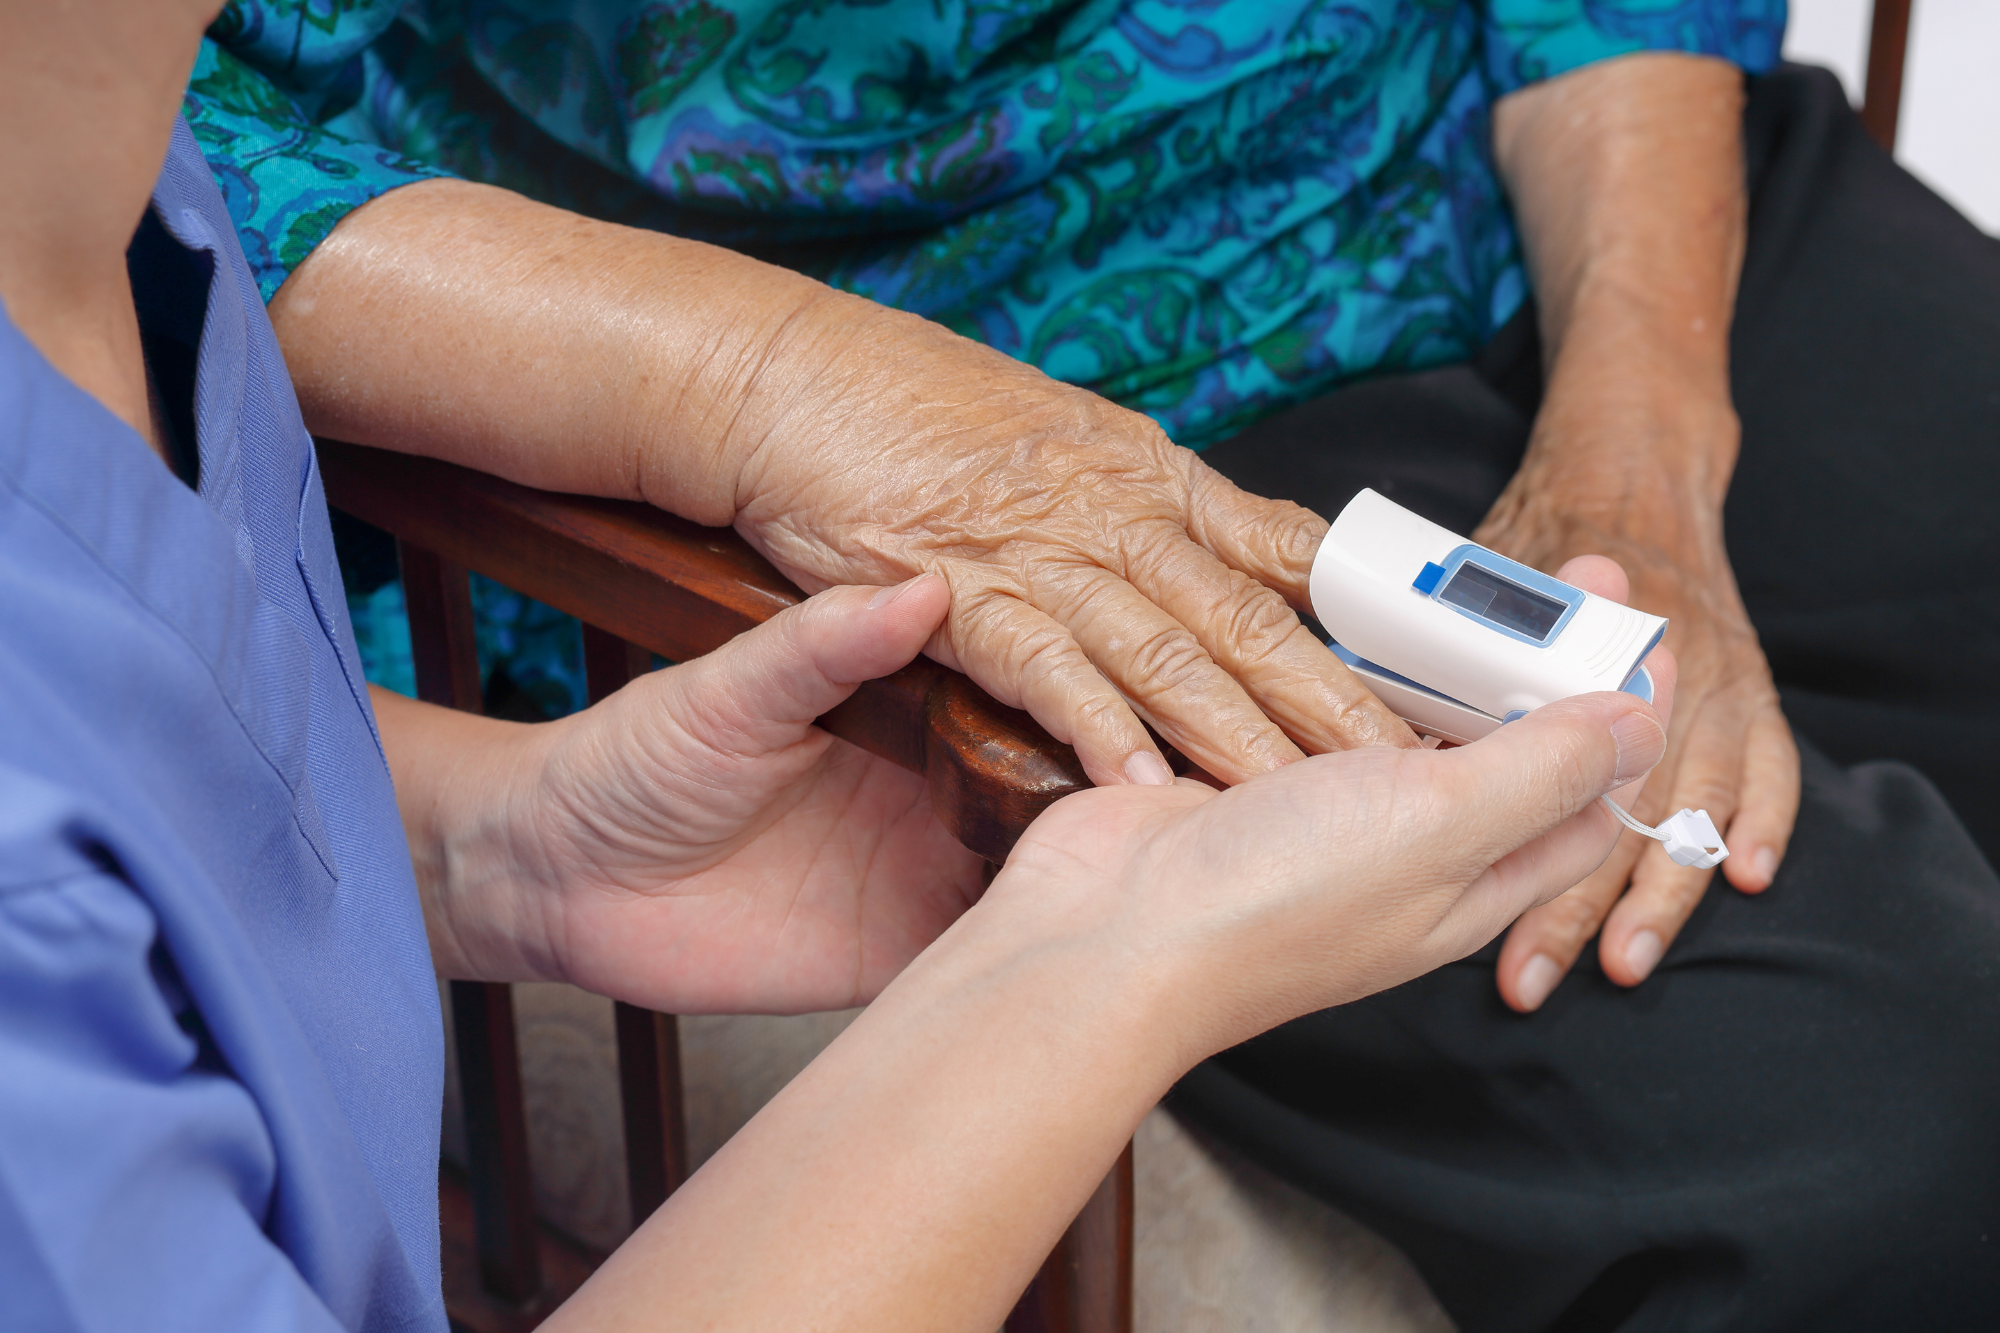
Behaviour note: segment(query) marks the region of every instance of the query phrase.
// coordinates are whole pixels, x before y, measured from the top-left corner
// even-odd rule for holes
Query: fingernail
[[[1628,969],[1636,980],[1643,980],[1651,974],[1663,955],[1664,945],[1659,934],[1649,929],[1643,929],[1634,934],[1626,946],[1625,959]]]
[[[1768,884],[1774,879],[1777,866],[1777,856],[1774,849],[1767,847],[1761,847],[1755,852],[1752,858],[1753,870]]]
[[[920,574],[898,584],[882,588],[871,598],[866,609],[873,610],[884,608],[896,600],[925,576]]]
[[[1128,781],[1137,785],[1171,785],[1174,781],[1174,775],[1161,757],[1147,750],[1134,751],[1125,762],[1123,772]]]
[[[1543,953],[1535,953],[1522,968],[1516,983],[1517,998],[1524,1008],[1531,1011],[1539,1009],[1561,979],[1561,970],[1553,959]]]
[[[1617,749],[1617,758],[1614,781],[1618,786],[1633,781],[1647,773],[1658,764],[1665,747],[1665,733],[1650,715],[1635,712],[1624,715],[1613,724],[1611,730]]]

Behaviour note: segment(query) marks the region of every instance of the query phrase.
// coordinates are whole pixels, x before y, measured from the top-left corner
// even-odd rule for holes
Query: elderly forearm
[[[1744,244],[1746,208],[1741,148],[1742,76],[1733,65],[1702,57],[1654,53],[1604,62],[1510,95],[1495,108],[1495,149],[1519,222],[1537,294],[1552,401],[1563,398],[1572,379],[1592,385],[1587,395],[1601,404],[1607,389],[1650,400],[1669,395],[1704,411],[1728,411],[1728,332]],[[1638,428],[1611,439],[1550,433],[1550,437],[1589,447],[1607,484],[1640,453],[1657,444],[1674,452],[1662,462],[1691,494],[1719,506],[1734,463],[1734,429],[1668,433]],[[1658,414],[1659,402],[1634,403],[1634,419]],[[1706,442],[1698,452],[1687,448],[1691,437]]]
[[[708,245],[587,219],[492,187],[437,179],[396,189],[347,216],[280,289],[269,308],[309,426],[317,434],[443,458],[551,489],[643,499],[713,526],[732,521],[742,464],[758,443],[751,391],[796,315],[822,301],[862,303],[796,274]]]

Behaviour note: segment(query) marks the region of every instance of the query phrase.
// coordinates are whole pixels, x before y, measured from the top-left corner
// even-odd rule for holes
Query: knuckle
[[[1672,802],[1675,809],[1683,807],[1706,810],[1716,819],[1724,818],[1736,809],[1739,789],[1738,783],[1730,777],[1710,771],[1680,775],[1674,786]]]
[[[1677,930],[1705,894],[1713,876],[1713,871],[1697,871],[1674,864],[1661,849],[1656,846],[1649,849],[1635,875],[1633,901],[1653,924],[1663,926],[1670,931]]]
[[[1072,736],[1087,734],[1105,735],[1125,733],[1129,728],[1130,711],[1122,700],[1106,691],[1100,689],[1091,691],[1073,703],[1069,711],[1069,720]]]
[[[1191,632],[1179,624],[1158,629],[1133,645],[1127,654],[1131,673],[1136,684],[1150,692],[1161,693],[1174,691],[1198,678],[1213,667],[1213,662]]]
[[[1019,609],[1024,605],[1013,593],[991,581],[965,578],[963,568],[953,567],[940,569],[951,589],[950,618],[954,623],[986,631],[1011,635],[1018,632]]]
[[[1542,909],[1547,915],[1544,936],[1568,949],[1577,949],[1596,931],[1604,916],[1603,906],[1588,896],[1572,891],[1553,900]]]
[[[1015,663],[1015,679],[1022,690],[1036,690],[1045,686],[1058,686],[1072,664],[1070,660],[1076,650],[1068,635],[1059,626],[1045,623],[1023,633],[1018,640],[1018,653]]]
[[[1242,649],[1240,655],[1246,663],[1254,664],[1272,657],[1284,649],[1300,626],[1297,616],[1277,593],[1238,571],[1228,572],[1233,586],[1220,616],[1226,646]]]
[[[1034,574],[1029,596],[1037,604],[1047,608],[1060,619],[1072,623],[1088,619],[1105,618],[1115,622],[1128,614],[1121,608],[1123,581],[1099,567],[1079,561],[1044,561]]]

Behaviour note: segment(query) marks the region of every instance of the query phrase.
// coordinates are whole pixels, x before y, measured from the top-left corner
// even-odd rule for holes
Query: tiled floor
[[[1912,26],[1897,154],[1900,161],[1989,232],[2000,234],[2000,0],[1912,0]],[[1790,0],[1791,17],[1785,53],[1794,60],[1828,66],[1840,73],[1854,100],[1860,102],[1872,0]]]

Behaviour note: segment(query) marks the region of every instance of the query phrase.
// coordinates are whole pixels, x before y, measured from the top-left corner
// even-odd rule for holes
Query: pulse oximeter
[[[1392,709],[1420,734],[1458,743],[1472,742],[1541,705],[1580,693],[1622,690],[1652,702],[1652,682],[1642,663],[1664,634],[1666,620],[1584,591],[1471,542],[1364,488],[1332,524],[1315,558],[1308,589],[1315,614],[1334,641],[1328,646]],[[1656,831],[1639,824],[1617,810],[1626,824],[1664,842],[1676,862],[1704,868],[1728,855],[1705,812],[1681,811]]]
[[[1393,709],[1409,706],[1415,728],[1457,742],[1471,741],[1545,703],[1583,692],[1630,689],[1644,672],[1641,663],[1663,634],[1667,621],[1587,592],[1463,539],[1365,488],[1341,512],[1318,551],[1309,580],[1313,610],[1345,659]],[[1650,699],[1649,677],[1632,691]]]

